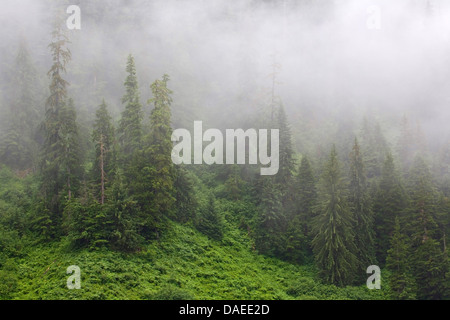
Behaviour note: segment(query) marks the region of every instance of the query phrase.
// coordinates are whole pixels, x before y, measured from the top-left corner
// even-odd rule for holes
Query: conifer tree
[[[304,261],[309,252],[312,238],[311,227],[311,222],[314,216],[314,208],[317,198],[317,192],[315,184],[315,180],[308,156],[303,156],[301,162],[298,172],[295,178],[293,191],[294,205],[293,211],[289,219],[287,230],[287,259],[301,263]]]
[[[73,101],[67,99],[67,90],[68,82],[61,77],[66,71],[66,66],[71,58],[70,50],[66,48],[69,41],[61,26],[58,24],[53,33],[53,42],[49,45],[53,58],[53,64],[48,74],[51,80],[50,89],[50,95],[47,100],[47,105],[43,129],[45,133],[45,140],[42,149],[42,158],[41,167],[42,183],[41,188],[47,207],[51,213],[57,216],[62,212],[62,196],[70,200],[79,183],[78,179],[81,171],[78,144],[78,131],[76,121],[76,113],[73,105]]]
[[[304,234],[310,236],[311,228],[311,221],[314,215],[314,206],[316,205],[317,195],[316,183],[313,171],[308,157],[303,155],[296,180],[294,189],[296,201],[296,216],[297,214],[302,222],[303,220],[303,230]]]
[[[146,147],[139,155],[139,159],[135,162],[134,169],[134,181],[131,186],[133,190],[133,195],[141,207],[144,214],[147,228],[153,230],[157,229],[163,217],[176,218],[176,192],[174,184],[176,176],[175,169],[171,157],[173,144],[171,140],[172,131],[171,126],[171,112],[170,108],[172,101],[171,96],[172,92],[167,86],[169,79],[168,75],[164,75],[162,80],[157,80],[150,86],[154,97],[148,102],[155,104],[150,116],[150,132],[146,138]]]
[[[412,272],[411,261],[410,257],[411,251],[411,247],[406,235],[401,232],[399,216],[396,216],[394,230],[390,243],[390,248],[388,251],[388,255],[386,259],[386,266],[391,273],[389,280],[390,287],[392,294],[392,298],[398,300],[412,300],[416,298],[416,290],[415,279]]]
[[[126,71],[128,74],[124,84],[126,92],[122,99],[122,103],[125,105],[125,109],[122,113],[118,129],[118,140],[120,147],[120,161],[124,169],[125,178],[130,179],[130,170],[131,163],[136,152],[141,149],[142,143],[142,125],[143,115],[142,106],[140,102],[140,96],[135,64],[133,56],[129,55],[127,62]]]
[[[295,165],[294,154],[292,146],[292,138],[290,129],[283,105],[281,103],[277,112],[277,127],[279,130],[279,170],[276,176],[276,182],[280,184],[283,194],[288,190],[288,188],[292,182],[293,173],[295,169]]]
[[[393,158],[391,154],[388,154],[385,161],[380,182],[375,197],[373,210],[375,217],[375,227],[376,239],[375,243],[376,247],[376,255],[377,261],[381,264],[385,264],[386,255],[389,248],[389,240],[392,235],[396,217],[399,216],[402,220],[402,215],[404,214],[407,207],[407,196],[396,170]]]
[[[280,257],[284,254],[286,246],[284,236],[286,217],[282,204],[282,196],[280,186],[274,182],[275,178],[266,176],[262,178],[261,200],[259,208],[260,213],[257,218],[256,233],[256,237],[255,241],[256,247],[260,253]]]
[[[95,159],[92,171],[92,175],[94,182],[97,186],[96,193],[99,197],[101,205],[105,203],[105,191],[112,181],[114,177],[116,162],[115,130],[112,121],[111,117],[109,114],[106,102],[103,100],[96,113],[96,119],[94,125],[94,129],[92,133],[92,140],[95,146]]]
[[[62,160],[62,167],[65,177],[68,199],[70,201],[74,193],[76,193],[80,186],[80,182],[83,174],[81,166],[82,162],[79,141],[79,135],[76,111],[74,105],[73,99],[69,98],[68,103],[61,108],[60,119],[62,127],[61,134],[62,141],[64,145],[64,150]]]
[[[357,139],[355,139],[354,145],[351,153],[350,154],[350,172],[349,197],[350,205],[355,217],[355,243],[358,250],[358,257],[362,273],[369,266],[375,264],[374,245],[373,214],[372,209],[372,205],[368,190],[368,186],[366,176],[361,150]]]
[[[174,187],[176,191],[176,220],[180,222],[185,223],[194,219],[196,210],[198,205],[195,195],[194,184],[192,180],[188,174],[187,170],[182,167],[177,167],[175,176]]]
[[[30,169],[35,170],[37,166],[38,145],[35,139],[35,137],[40,117],[38,107],[38,79],[36,71],[32,62],[28,48],[24,40],[21,40],[15,64],[14,73],[11,85],[11,91],[12,97],[9,103],[10,107],[6,115],[7,120],[0,144],[0,161],[16,169]]]
[[[347,187],[341,175],[340,166],[335,148],[333,146],[328,162],[325,167],[319,185],[317,215],[314,219],[313,224],[313,231],[315,236],[312,242],[312,246],[316,262],[319,268],[321,276],[328,282],[340,286],[350,285],[355,278],[357,270],[357,259],[355,255],[357,250],[354,241],[354,234],[353,229],[354,220],[348,204]]]
[[[361,151],[366,168],[366,174],[368,179],[376,178],[382,175],[382,169],[385,158],[389,150],[386,140],[381,131],[381,128],[378,122],[372,123],[365,119],[364,119],[362,128],[361,137]]]
[[[218,213],[215,206],[215,199],[211,194],[208,199],[208,203],[205,209],[201,213],[198,219],[197,224],[197,229],[209,237],[216,240],[221,240],[223,236],[223,222],[220,215]]]
[[[438,227],[435,221],[436,205],[436,195],[432,181],[431,174],[427,165],[421,157],[416,157],[411,167],[410,173],[408,178],[411,197],[411,218],[412,222],[410,225],[413,244],[413,259],[414,273],[418,287],[417,296],[420,299],[442,299],[446,293],[446,274],[448,271],[447,260],[443,249],[437,238],[438,234]]]

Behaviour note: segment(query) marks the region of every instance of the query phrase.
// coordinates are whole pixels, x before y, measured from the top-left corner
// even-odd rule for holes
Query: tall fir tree
[[[372,209],[372,202],[369,194],[368,185],[361,149],[357,139],[355,140],[352,151],[350,154],[350,168],[349,199],[352,212],[353,210],[355,221],[355,243],[358,250],[357,256],[360,264],[361,275],[365,269],[366,270],[368,266],[376,264],[375,262],[374,241],[374,231],[373,227],[374,219]]]
[[[335,147],[332,148],[328,162],[325,167],[319,185],[318,194],[317,217],[314,218],[313,225],[314,238],[312,242],[312,246],[316,263],[319,268],[321,276],[328,282],[340,286],[344,286],[352,283],[358,270],[356,257],[357,249],[355,245],[353,228],[354,220],[348,204],[348,188],[342,176],[337,154]]]

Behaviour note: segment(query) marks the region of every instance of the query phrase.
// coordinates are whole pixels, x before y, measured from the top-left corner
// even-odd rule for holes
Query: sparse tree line
[[[259,252],[299,264],[314,263],[324,281],[340,286],[365,284],[367,266],[379,265],[389,273],[389,285],[394,299],[449,299],[449,268],[446,241],[450,225],[449,181],[444,179],[450,163],[447,150],[440,162],[443,167],[431,168],[422,133],[411,130],[405,117],[396,150],[390,150],[379,126],[369,121],[363,123],[361,133],[353,140],[350,154],[342,155],[338,147],[333,146],[327,156],[317,159],[304,155],[299,159],[292,145],[290,127],[282,104],[278,104],[272,113],[271,126],[280,130],[280,170],[274,177],[256,175],[251,166],[233,166],[211,167],[218,182],[223,185],[223,192],[209,195],[204,206],[199,206],[192,177],[197,172],[173,165],[171,158],[172,142],[171,114],[172,92],[168,87],[169,77],[165,75],[150,86],[153,97],[144,104],[141,100],[134,57],[128,57],[122,102],[124,108],[117,126],[112,119],[106,101],[99,101],[89,143],[83,142],[74,101],[68,94],[69,83],[63,78],[72,56],[68,47],[69,41],[62,28],[56,28],[50,46],[53,62],[48,74],[50,81],[43,116],[39,107],[40,97],[36,84],[37,76],[25,44],[20,45],[13,85],[15,99],[0,141],[0,161],[18,172],[33,172],[38,182],[36,200],[28,227],[46,242],[68,236],[75,247],[91,249],[104,246],[127,252],[137,251],[145,242],[159,239],[166,219],[195,224],[198,230],[216,240],[222,239],[226,227],[218,209],[215,196],[243,206],[238,212],[250,212],[239,223],[245,227]],[[144,116],[144,105],[152,106],[149,119]]]

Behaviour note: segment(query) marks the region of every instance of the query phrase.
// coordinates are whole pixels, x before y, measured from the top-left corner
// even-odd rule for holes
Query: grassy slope
[[[46,244],[33,244],[25,239],[21,241],[12,233],[0,227],[0,299],[268,299],[384,299],[387,295],[387,289],[369,291],[363,283],[361,287],[337,288],[333,286],[321,284],[317,279],[315,269],[310,266],[297,266],[257,254],[252,248],[252,244],[246,232],[237,227],[240,218],[229,212],[232,203],[218,202],[219,210],[227,220],[224,238],[221,242],[212,241],[192,227],[170,222],[161,239],[151,243],[141,252],[133,254],[125,254],[111,251],[106,249],[97,251],[81,250],[75,251],[71,250],[68,241]],[[3,221],[8,221],[8,217],[22,216],[19,220],[28,219],[24,212],[29,211],[32,204],[31,200],[35,182],[32,177],[22,180],[5,168],[0,168],[0,216]],[[82,290],[70,290],[66,287],[68,276],[66,268],[74,264],[81,268]],[[205,195],[207,191],[203,183],[196,183],[202,188],[197,191],[201,195]],[[242,209],[238,203],[233,203],[237,211]]]
[[[148,246],[145,252],[129,255],[107,251],[86,251],[70,252],[65,243],[29,248],[25,256],[16,260],[18,280],[18,286],[13,298],[20,299],[214,299],[383,299],[383,291],[370,291],[364,287],[342,288],[320,284],[315,278],[314,270],[309,267],[293,265],[259,255],[251,250],[250,245],[245,236],[237,231],[229,232],[222,243],[213,242],[190,227],[171,223],[170,230],[160,241]],[[77,265],[81,268],[82,290],[68,290],[66,286],[67,277],[66,268],[71,265]]]

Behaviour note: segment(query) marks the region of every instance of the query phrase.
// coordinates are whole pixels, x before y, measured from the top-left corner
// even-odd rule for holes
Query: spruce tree
[[[357,249],[354,242],[354,233],[353,228],[354,220],[348,204],[347,186],[342,177],[336,149],[333,146],[328,162],[325,167],[319,184],[318,195],[317,216],[313,221],[313,231],[315,236],[312,242],[312,246],[316,263],[320,271],[321,276],[328,282],[340,286],[350,285],[354,279],[357,271],[357,260],[356,255]]]
[[[375,264],[374,243],[373,216],[371,199],[369,193],[365,169],[360,146],[356,138],[354,144],[351,154],[350,152],[350,167],[349,200],[351,208],[354,214],[355,222],[355,243],[358,250],[358,257],[361,269],[361,275],[368,266]]]

